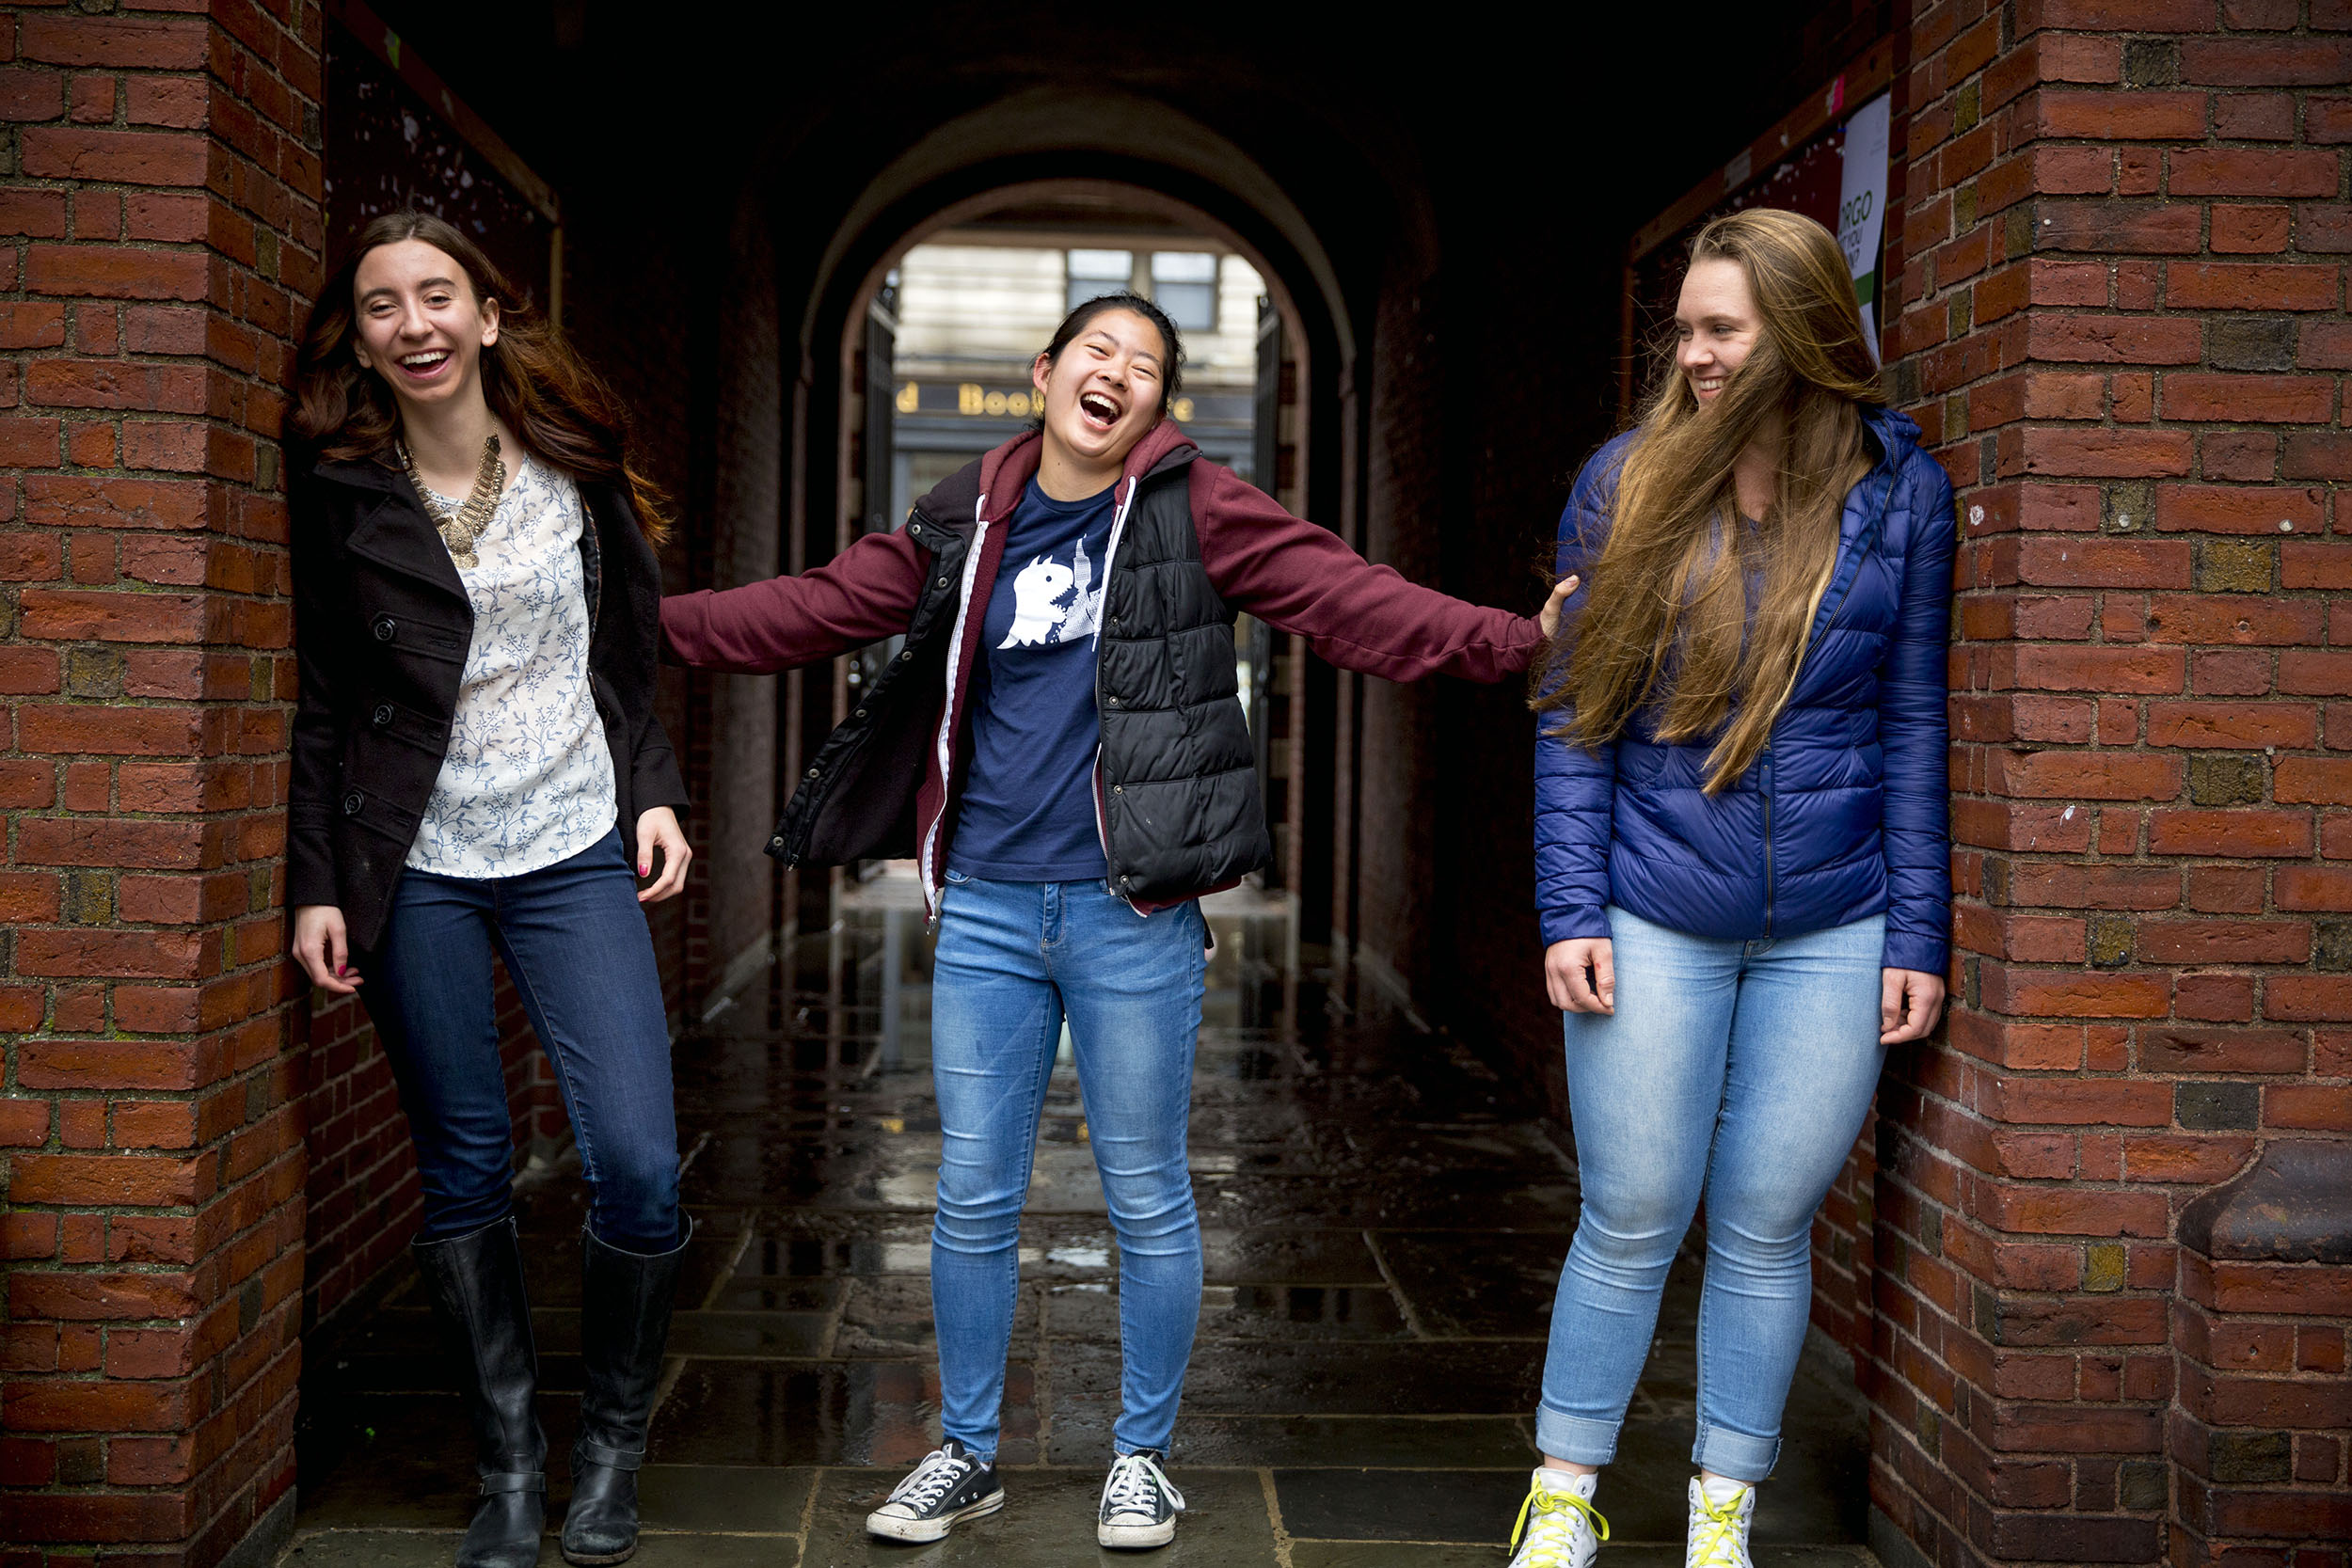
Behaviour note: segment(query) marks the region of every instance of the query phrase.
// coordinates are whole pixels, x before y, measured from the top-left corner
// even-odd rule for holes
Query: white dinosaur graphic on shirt
[[[1074,567],[1042,556],[1035,558],[1014,578],[1015,617],[999,649],[1067,642],[1095,632],[1101,594],[1092,591],[1092,566],[1082,538],[1076,542]]]

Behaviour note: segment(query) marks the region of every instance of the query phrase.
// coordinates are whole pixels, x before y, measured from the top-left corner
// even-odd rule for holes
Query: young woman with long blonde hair
[[[1586,1568],[1608,1530],[1593,1501],[1652,1339],[1666,1273],[1703,1196],[1708,1214],[1687,1564],[1744,1568],[1756,1485],[1769,1475],[1810,1310],[1810,1224],[1865,1120],[1887,1046],[1929,1034],[1944,1005],[1949,922],[1946,651],[1955,527],[1952,488],[1908,418],[1885,408],[1842,250],[1820,224],[1786,211],[1752,210],[1713,221],[1698,235],[1679,297],[1672,352],[1637,424],[1586,464],[1560,525],[1559,571],[1584,576],[1537,679],[1537,879],[1549,995],[1562,1012],[1583,1207],[1557,1294],[1535,1435],[1545,1459],[1523,1507],[1513,1568]]]

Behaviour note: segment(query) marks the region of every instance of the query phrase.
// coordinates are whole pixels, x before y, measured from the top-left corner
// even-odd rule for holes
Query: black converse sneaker
[[[949,1439],[930,1454],[894,1488],[888,1499],[867,1516],[866,1527],[872,1535],[913,1543],[940,1541],[956,1524],[994,1513],[1003,1507],[1005,1497],[993,1465],[981,1463],[957,1440]]]
[[[1186,1508],[1183,1496],[1168,1480],[1161,1467],[1164,1455],[1148,1449],[1119,1456],[1112,1465],[1102,1494],[1098,1525],[1098,1544],[1104,1547],[1148,1548],[1168,1544],[1175,1535],[1175,1514]]]

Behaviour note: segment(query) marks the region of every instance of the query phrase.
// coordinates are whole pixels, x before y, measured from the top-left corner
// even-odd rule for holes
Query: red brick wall
[[[2344,253],[2352,246],[2341,144],[2352,139],[2352,6],[2291,0],[1949,0],[1914,9],[1909,167],[1895,335],[1899,386],[1963,490],[1953,771],[1960,941],[1948,1038],[1895,1063],[1877,1187],[1874,1502],[1933,1561],[2207,1562],[2220,1548],[2173,1522],[2190,1481],[2167,1458],[2167,1415],[2185,1381],[2168,1323],[2181,1206],[2248,1164],[2266,1141],[2352,1132],[2344,911],[2352,909],[2352,727],[2347,655],[2352,518],[2336,493],[2352,462],[2339,421],[2352,332],[2344,313]],[[2249,1563],[2343,1561],[2323,1522],[2345,1487],[2338,1444],[2233,1520]]]
[[[290,1495],[301,1261],[303,1164],[280,904],[290,626],[277,433],[291,332],[318,273],[317,11],[222,5],[215,15],[24,7],[0,12],[0,116],[8,122],[0,196],[0,793],[9,813],[0,898],[9,927],[0,950],[0,1153],[5,1153],[7,1295],[0,1333],[0,1495],[12,1542],[106,1544],[110,1560],[211,1563]]]

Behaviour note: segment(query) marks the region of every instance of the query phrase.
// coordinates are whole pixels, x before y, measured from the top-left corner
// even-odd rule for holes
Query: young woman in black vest
[[[297,358],[292,517],[300,690],[293,736],[288,890],[295,957],[320,991],[361,995],[399,1081],[421,1178],[424,1220],[413,1249],[436,1304],[464,1347],[482,1497],[455,1560],[464,1568],[521,1568],[537,1560],[543,1533],[546,1441],[534,1413],[536,1366],[511,1194],[514,1148],[492,999],[492,953],[501,956],[555,1069],[594,1200],[582,1239],[584,1399],[561,1546],[572,1563],[620,1563],[636,1549],[636,1483],[684,1245],[665,1008],[643,905],[677,894],[691,855],[675,816],[687,799],[671,748],[652,712],[660,595],[656,500],[625,461],[621,406],[456,228],[412,212],[374,219],[325,286]]]
[[[1201,1255],[1184,1144],[1206,958],[1200,895],[1234,884],[1271,853],[1237,682],[1232,623],[1236,610],[1307,638],[1331,663],[1399,680],[1443,673],[1491,683],[1523,670],[1548,633],[1537,620],[1460,603],[1372,564],[1211,461],[1165,416],[1179,384],[1179,333],[1149,300],[1124,293],[1081,305],[1033,363],[1041,426],[992,451],[920,499],[900,531],[868,537],[807,575],[667,600],[661,620],[668,651],[690,665],[751,673],[806,664],[900,633],[905,645],[818,755],[770,847],[785,861],[834,863],[867,856],[915,856],[939,930],[930,1033],[944,1147],[930,1264],[946,1438],[867,1519],[875,1535],[919,1543],[1004,1505],[993,1460],[1017,1288],[1019,1225],[1047,1079],[1067,1020],[1093,1150],[1120,1250],[1121,1404],[1096,1527],[1100,1545],[1148,1548],[1170,1542],[1184,1499],[1163,1471],[1201,1297]]]

